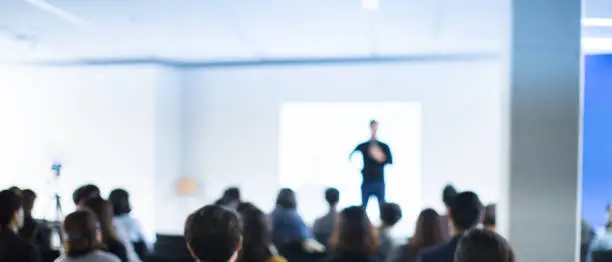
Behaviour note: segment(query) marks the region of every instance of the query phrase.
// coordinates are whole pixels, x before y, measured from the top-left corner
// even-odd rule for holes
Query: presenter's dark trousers
[[[385,182],[383,181],[364,181],[362,184],[361,188],[362,200],[362,205],[365,209],[366,208],[370,198],[373,196],[377,198],[379,204],[379,208],[384,202],[385,204]]]

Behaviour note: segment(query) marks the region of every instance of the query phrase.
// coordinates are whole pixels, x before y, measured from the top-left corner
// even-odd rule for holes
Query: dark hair
[[[270,249],[271,241],[271,230],[267,215],[252,204],[247,203],[239,206],[238,211],[241,217],[243,224],[243,246],[241,254],[238,261],[243,262],[263,262],[268,260],[273,255]]]
[[[325,199],[327,203],[331,206],[334,206],[338,204],[340,195],[339,190],[335,188],[331,187],[325,190]]]
[[[463,192],[457,195],[451,208],[451,212],[450,217],[453,224],[456,230],[462,231],[470,229],[478,224],[480,220],[483,208],[477,194],[470,191],[466,191],[468,192]]]
[[[72,213],[65,217],[62,228],[66,239],[64,242],[67,257],[76,257],[88,254],[92,251],[105,248],[97,239],[97,218],[94,213],[87,209],[81,209]]]
[[[430,208],[422,211],[419,215],[417,220],[413,237],[408,246],[410,251],[409,253],[408,262],[415,262],[421,250],[425,248],[443,243],[446,239],[446,235],[443,228],[442,221],[438,213]]]
[[[490,204],[485,207],[485,208],[483,220],[483,225],[486,226],[495,226],[496,224],[496,205],[494,204]]]
[[[34,206],[35,201],[37,197],[36,193],[33,190],[29,189],[24,189],[21,194],[22,195],[24,214],[27,216],[31,216],[31,212]]]
[[[90,209],[96,216],[98,220],[102,234],[102,241],[104,244],[108,244],[119,239],[112,221],[112,208],[111,204],[107,201],[99,197],[95,197],[86,199],[83,205],[86,208]]]
[[[449,208],[451,207],[457,195],[458,194],[456,190],[453,186],[449,184],[444,187],[442,194],[442,200],[446,207]]]
[[[375,230],[370,221],[364,209],[360,206],[353,206],[344,209],[339,215],[338,223],[329,241],[329,246],[334,249],[336,253],[342,253],[346,252],[350,253],[371,254],[375,253],[378,248],[378,237]]]
[[[203,261],[212,262],[227,262],[239,248],[242,235],[242,227],[241,222],[237,214],[233,211],[225,207],[214,205],[207,205],[196,211],[189,216],[185,224],[184,235],[188,246],[196,258]]]
[[[0,231],[8,226],[13,222],[13,218],[15,214],[22,206],[22,199],[20,195],[16,191],[12,190],[4,190],[0,192]]]
[[[129,214],[131,211],[131,206],[129,200],[129,194],[126,190],[120,189],[113,189],[109,195],[108,199],[111,204],[112,204],[113,208],[113,212],[115,216],[121,216],[119,215]]]
[[[73,201],[75,205],[77,205],[88,198],[97,197],[101,196],[100,195],[100,191],[98,187],[92,184],[88,184],[80,187],[76,189],[73,193]]]
[[[385,226],[394,226],[402,217],[402,212],[400,206],[394,203],[385,203],[381,205],[380,210],[380,217]]]
[[[241,199],[241,193],[239,188],[237,187],[230,187],[225,190],[222,197],[225,201],[238,201],[238,203]]]
[[[377,120],[374,120],[374,119],[370,121],[369,124],[371,126],[376,125],[374,124],[378,124]]]
[[[489,230],[476,229],[470,231],[463,237],[461,239],[457,247],[455,254],[455,262],[515,262],[515,256],[513,251],[508,242],[498,234]]]
[[[288,188],[284,188],[279,191],[279,192],[277,196],[276,203],[276,205],[282,208],[294,209],[298,208],[297,207],[296,197],[294,191]]]

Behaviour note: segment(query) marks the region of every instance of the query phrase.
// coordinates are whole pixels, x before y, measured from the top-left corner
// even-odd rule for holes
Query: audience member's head
[[[11,186],[11,187],[7,189],[11,191],[12,191],[18,194],[19,195],[21,195],[22,191],[19,187],[15,186]]]
[[[495,230],[496,228],[496,205],[494,204],[490,204],[485,207],[483,218],[483,227],[490,230]]]
[[[413,237],[408,247],[411,249],[410,256],[411,256],[409,261],[416,261],[420,251],[425,248],[443,243],[446,241],[446,236],[442,222],[442,221],[438,213],[432,209],[425,209],[419,214],[416,225]]]
[[[493,231],[487,230],[475,229],[470,231],[460,240],[455,253],[455,262],[515,262],[515,256],[512,249],[506,240],[498,234]]]
[[[32,216],[32,212],[37,196],[35,192],[33,190],[29,189],[24,189],[22,192],[23,207],[24,213],[24,217],[29,218],[33,217]]]
[[[385,227],[392,227],[397,224],[402,217],[402,212],[400,206],[394,203],[385,203],[381,205],[380,210],[380,218],[382,222],[382,226]]]
[[[339,202],[340,194],[338,189],[331,187],[325,190],[325,199],[328,204],[331,207],[329,208],[335,209],[337,205]]]
[[[444,187],[442,194],[442,200],[448,211],[452,205],[457,195],[458,194],[456,190],[453,186],[449,184]]]
[[[13,190],[4,190],[0,192],[0,231],[6,230],[10,230],[16,232],[23,226],[23,220],[24,218],[22,204],[22,198],[18,193]]]
[[[111,241],[115,241],[119,239],[112,221],[113,215],[112,209],[112,205],[107,201],[99,197],[95,197],[84,200],[83,207],[88,209],[92,211],[96,216],[98,220],[100,227],[102,235],[102,239],[103,243],[107,244]]]
[[[129,194],[126,190],[120,189],[113,189],[109,195],[108,200],[112,205],[113,209],[114,216],[119,216],[129,214],[131,211],[131,207],[129,199]]]
[[[273,255],[270,249],[271,241],[271,230],[267,215],[253,205],[248,203],[239,205],[238,211],[241,217],[243,225],[243,246],[239,261],[242,262],[258,262],[267,261]]]
[[[242,202],[240,189],[237,187],[230,187],[225,190],[220,200],[219,200],[222,205],[229,207],[233,209],[236,209],[241,202]]]
[[[365,211],[361,206],[353,206],[344,209],[343,211],[339,213],[339,218],[332,234],[329,245],[336,253],[342,253],[373,254],[378,248],[378,236]]]
[[[296,209],[297,207],[296,197],[294,192],[292,189],[286,188],[282,188],[278,194],[276,201],[276,205],[279,207],[289,209]]]
[[[92,184],[88,184],[80,187],[76,189],[73,193],[73,201],[76,206],[77,204],[77,207],[81,206],[84,202],[86,200],[89,198],[99,197],[101,195],[98,187]]]
[[[450,216],[453,227],[455,233],[460,233],[469,230],[476,226],[480,221],[481,216],[483,207],[480,201],[478,196],[474,193],[470,191],[466,191],[461,193],[457,195],[450,209]]]
[[[231,262],[235,261],[242,244],[242,225],[237,213],[225,207],[214,205],[210,205],[197,210],[188,217],[185,225],[184,234],[188,248],[196,260],[207,262]]]
[[[67,215],[63,223],[64,244],[65,252],[68,257],[78,257],[99,249],[103,249],[103,245],[101,242],[97,218],[94,213],[87,209],[81,209]]]

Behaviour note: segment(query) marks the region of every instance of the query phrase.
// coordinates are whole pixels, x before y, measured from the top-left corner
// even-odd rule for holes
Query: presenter
[[[361,186],[362,202],[362,206],[366,208],[370,197],[374,195],[377,199],[380,207],[385,201],[385,192],[384,169],[387,164],[392,164],[392,156],[391,151],[388,145],[378,140],[377,137],[378,122],[373,119],[370,123],[371,136],[369,140],[359,145],[350,153],[349,160],[355,152],[359,151],[363,157],[363,168],[361,172],[363,176],[363,181]]]

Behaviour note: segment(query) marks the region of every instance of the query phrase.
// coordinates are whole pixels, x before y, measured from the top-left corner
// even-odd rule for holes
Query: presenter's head
[[[370,125],[371,135],[372,139],[375,139],[377,135],[378,123],[376,120],[372,120],[370,121]]]

